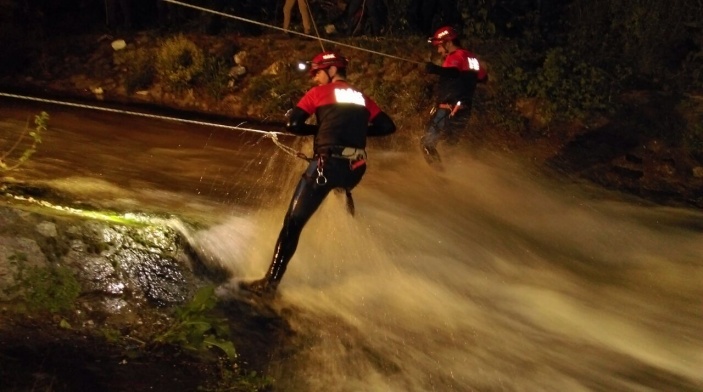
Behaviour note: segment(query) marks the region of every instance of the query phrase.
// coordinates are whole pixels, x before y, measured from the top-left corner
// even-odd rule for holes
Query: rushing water
[[[449,152],[444,173],[430,170],[416,151],[388,151],[372,145],[368,173],[354,193],[358,215],[347,215],[342,195],[332,193],[306,227],[297,252],[280,287],[280,307],[296,309],[286,315],[296,334],[293,347],[272,358],[271,369],[278,389],[289,391],[703,391],[703,215],[700,211],[654,206],[583,185],[560,182],[507,157],[489,153],[468,154],[459,148]],[[158,211],[200,220],[202,229],[191,233],[194,240],[239,277],[257,277],[265,273],[290,195],[305,163],[280,151],[261,137],[162,122],[54,109],[53,123],[38,154],[20,176],[38,177],[95,202]],[[0,110],[3,132],[18,124],[18,109]]]

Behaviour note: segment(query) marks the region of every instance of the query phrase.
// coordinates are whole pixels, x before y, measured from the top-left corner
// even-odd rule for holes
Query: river
[[[703,391],[703,214],[697,210],[658,206],[582,184],[559,180],[517,159],[486,151],[468,153],[462,146],[446,152],[444,173],[430,169],[418,153],[374,142],[369,147],[369,170],[354,194],[357,215],[347,215],[342,195],[332,193],[306,227],[297,252],[280,287],[280,307],[296,309],[285,317],[296,332],[295,348],[272,358],[269,371],[283,391]],[[265,272],[291,193],[305,165],[260,134],[77,108],[4,100],[0,109],[0,146],[7,146],[30,117],[44,109],[52,118],[37,152],[22,168],[11,173],[17,179],[45,182],[89,206],[172,216],[190,224],[190,238],[238,277],[258,277]],[[281,136],[280,141],[296,149],[309,150],[309,140]]]

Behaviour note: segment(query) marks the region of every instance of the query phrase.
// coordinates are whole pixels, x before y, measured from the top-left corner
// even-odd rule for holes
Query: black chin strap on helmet
[[[329,69],[330,68],[326,68],[321,70],[328,76],[328,83],[331,83],[332,82],[332,78],[329,73],[328,71]]]

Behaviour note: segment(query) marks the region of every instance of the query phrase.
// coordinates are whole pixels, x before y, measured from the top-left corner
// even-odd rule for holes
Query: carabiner
[[[322,169],[318,167],[317,169],[317,173],[316,184],[320,186],[322,186],[326,185],[327,181],[327,178],[324,176],[323,171]]]
[[[317,185],[322,186],[326,185],[328,179],[324,176],[323,172],[324,160],[321,155],[318,159],[316,170],[317,174],[316,183]]]

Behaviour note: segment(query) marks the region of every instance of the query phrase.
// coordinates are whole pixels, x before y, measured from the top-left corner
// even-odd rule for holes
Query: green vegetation
[[[55,313],[72,309],[81,291],[80,284],[69,268],[52,264],[47,267],[27,266],[27,259],[25,254],[17,254],[11,257],[11,262],[17,265],[17,271],[15,279],[17,283],[15,287],[10,288],[10,291],[21,292],[20,297],[30,311],[48,311]]]
[[[244,101],[261,105],[261,110],[264,116],[270,115],[270,113],[279,114],[285,113],[287,109],[291,108],[310,86],[307,79],[292,71],[291,67],[283,63],[279,63],[279,71],[275,74],[268,74],[253,76],[249,79],[248,87],[244,94]]]
[[[138,48],[133,50],[128,50],[123,53],[119,52],[115,52],[115,63],[126,65],[125,84],[126,91],[131,94],[138,90],[149,87],[153,83],[156,73],[156,69],[154,63],[156,57],[154,51],[149,48]]]
[[[469,48],[476,51],[488,66],[491,80],[490,93],[477,102],[487,122],[522,133],[528,125],[527,116],[538,115],[540,121],[531,121],[529,126],[548,129],[556,123],[582,122],[588,127],[588,120],[599,115],[607,116],[621,109],[623,93],[634,90],[647,90],[680,97],[688,93],[700,94],[703,83],[703,28],[699,17],[703,12],[703,3],[684,0],[656,4],[643,0],[621,2],[576,0],[565,2],[498,2],[494,0],[473,0],[460,5],[464,21],[464,34]],[[696,127],[658,127],[651,136],[672,139],[665,133],[682,132],[673,139],[691,141],[690,146],[694,146]],[[529,101],[528,110],[520,110],[520,104]]]
[[[42,141],[42,134],[48,127],[49,116],[46,112],[42,112],[34,117],[34,129],[29,128],[29,121],[12,146],[0,156],[0,172],[4,172],[16,169],[27,161],[36,151],[37,147]],[[26,136],[29,136],[28,141]]]
[[[158,78],[169,91],[181,92],[187,89],[199,89],[215,100],[220,100],[234,85],[230,70],[230,63],[223,58],[206,53],[193,42],[182,35],[177,35],[162,41],[157,48],[143,47],[129,49],[123,52],[115,52],[114,61],[117,65],[123,65],[125,70],[124,79],[124,87],[129,95],[139,90],[149,88]]]
[[[157,74],[166,87],[174,91],[182,91],[191,87],[195,79],[204,72],[205,56],[200,48],[194,43],[182,35],[177,36],[167,39],[158,48],[155,65]]]
[[[231,83],[232,79],[229,73],[229,68],[230,68],[225,60],[212,56],[206,56],[203,68],[204,72],[201,74],[200,78],[206,93],[210,96],[219,101],[231,88]]]
[[[252,392],[269,391],[273,384],[273,378],[265,376],[254,371],[246,372],[236,366],[231,367],[229,362],[219,362],[219,378],[208,383],[200,388],[201,391],[224,391]]]
[[[218,365],[218,376],[200,389],[207,391],[231,391],[254,392],[265,390],[272,385],[273,379],[253,371],[245,372],[235,361],[237,355],[234,345],[230,339],[230,332],[227,320],[214,314],[217,299],[214,294],[214,286],[210,285],[203,287],[196,293],[191,301],[183,306],[176,309],[174,322],[166,331],[156,336],[153,341],[158,344],[174,344],[193,351],[200,352],[215,347],[225,354],[227,358],[220,358]]]
[[[682,136],[682,143],[683,147],[699,160],[703,160],[703,102],[688,99],[683,101],[680,108],[678,108],[679,111],[686,114],[684,118],[686,122],[686,130]]]
[[[213,286],[205,286],[196,293],[192,301],[182,307],[176,309],[174,323],[164,332],[155,338],[154,342],[180,345],[187,349],[197,351],[217,347],[231,360],[236,359],[236,352],[233,344],[229,339],[229,327],[226,319],[217,317],[211,313],[217,302]]]

